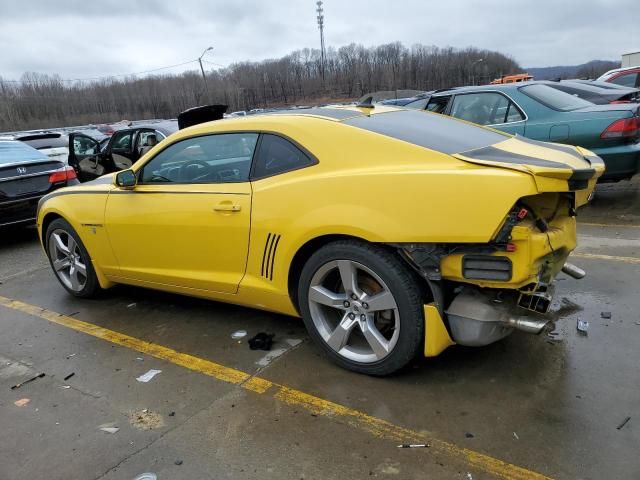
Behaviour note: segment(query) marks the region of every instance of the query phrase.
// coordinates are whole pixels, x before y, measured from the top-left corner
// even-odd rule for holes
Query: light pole
[[[323,2],[320,0],[316,2],[317,8],[316,10],[317,14],[317,20],[320,33],[321,49],[321,72],[323,84],[324,86],[325,76],[325,56],[324,35],[323,31],[324,27],[324,20],[323,7],[322,9]]]
[[[475,85],[475,66],[479,63],[483,62],[484,60],[485,59],[481,58],[472,63],[471,66],[471,83],[474,87]]]
[[[202,76],[204,84],[206,98],[208,102],[209,92],[208,85],[202,63],[202,59],[207,52],[213,50],[213,46],[211,46],[206,49],[205,49],[200,57],[198,57],[199,64],[201,69]]]

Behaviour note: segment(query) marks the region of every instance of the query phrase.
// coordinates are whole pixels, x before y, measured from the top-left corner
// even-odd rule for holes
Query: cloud
[[[4,0],[0,6],[0,49],[3,53],[1,76],[6,79],[17,78],[24,72],[57,73],[64,78],[82,78],[142,71],[196,59],[207,46],[215,47],[206,57],[207,61],[222,65],[248,60],[275,58],[305,47],[318,48],[319,40],[314,1],[253,0],[217,1],[182,0],[178,2],[155,0],[125,2],[118,0],[52,2],[47,0]],[[607,0],[546,0],[511,2],[495,0],[455,0],[447,2],[372,0],[325,0],[325,36],[328,45],[339,47],[352,42],[370,45],[399,41],[409,46],[415,43],[443,46],[488,48],[510,55],[525,67],[580,63],[593,59],[619,59],[620,54],[640,47],[637,21],[631,13],[637,10],[637,0],[617,0],[614,7]],[[188,66],[176,67],[175,71],[198,68],[196,63]]]

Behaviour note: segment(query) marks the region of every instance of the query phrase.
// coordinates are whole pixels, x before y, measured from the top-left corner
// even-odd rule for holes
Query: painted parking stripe
[[[382,419],[328,400],[252,375],[246,372],[222,365],[92,324],[30,304],[0,296],[0,306],[31,315],[48,321],[172,363],[259,394],[266,394],[288,405],[303,408],[311,413],[331,418],[378,438],[403,443],[428,443],[431,450],[463,462],[470,467],[504,480],[551,480],[549,477],[472,450],[458,446],[423,433],[402,427]]]
[[[600,254],[584,253],[572,253],[571,256],[573,258],[590,259],[599,260],[603,260],[621,262],[631,264],[640,264],[640,258],[636,257],[616,256]]]

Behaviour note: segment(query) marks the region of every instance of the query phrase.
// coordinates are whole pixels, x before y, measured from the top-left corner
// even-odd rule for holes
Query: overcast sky
[[[319,41],[314,0],[127,0],[0,0],[0,77],[17,80],[24,71],[59,74],[63,78],[83,78],[137,72],[181,63],[197,58],[207,46],[215,48],[204,57],[210,69],[240,61],[275,58],[305,47],[319,48]],[[338,47],[353,42],[370,46],[399,40],[409,47],[415,43],[463,48],[469,46],[491,49],[510,55],[524,67],[579,64],[594,59],[619,60],[622,53],[640,49],[639,0],[450,0],[446,2],[421,0],[324,0],[326,45]],[[180,71],[197,67],[192,64],[158,72]]]

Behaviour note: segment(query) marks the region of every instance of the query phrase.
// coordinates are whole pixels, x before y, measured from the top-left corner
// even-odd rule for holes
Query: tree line
[[[229,111],[352,100],[370,92],[387,91],[390,97],[400,90],[429,90],[463,85],[488,83],[493,78],[521,71],[515,60],[498,52],[474,48],[459,49],[417,45],[408,48],[398,42],[371,47],[353,44],[327,50],[324,65],[319,50],[307,48],[293,52],[281,58],[254,62],[238,62],[225,68],[206,71],[206,85],[197,69],[183,73],[139,77],[107,78],[101,80],[69,82],[56,75],[26,72],[18,82],[0,80],[0,131],[48,128],[110,122],[126,119],[173,118],[182,110],[205,103],[221,103],[229,105]]]

